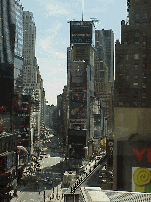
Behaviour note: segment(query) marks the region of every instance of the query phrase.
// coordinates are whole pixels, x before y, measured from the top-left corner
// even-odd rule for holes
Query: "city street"
[[[22,201],[28,202],[35,201],[39,202],[44,201],[44,194],[45,196],[45,201],[50,201],[50,197],[52,198],[51,202],[57,200],[61,201],[62,194],[61,190],[62,174],[63,164],[64,158],[60,157],[59,152],[57,145],[58,140],[55,136],[51,137],[51,141],[53,142],[53,146],[55,146],[55,148],[51,148],[52,143],[44,141],[45,143],[42,144],[45,155],[39,155],[43,157],[42,160],[39,160],[39,165],[40,165],[35,172],[33,172],[24,188],[24,184],[18,186],[18,198],[13,198],[10,202],[20,201],[24,202]]]

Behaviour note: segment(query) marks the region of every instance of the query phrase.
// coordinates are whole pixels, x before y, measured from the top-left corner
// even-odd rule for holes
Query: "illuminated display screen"
[[[92,44],[92,22],[90,21],[71,21],[70,24],[70,43],[81,43]]]

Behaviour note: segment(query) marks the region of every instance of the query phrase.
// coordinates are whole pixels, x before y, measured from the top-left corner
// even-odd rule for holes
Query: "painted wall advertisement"
[[[146,192],[151,193],[151,142],[146,141],[124,142],[119,141],[117,147],[118,148],[117,163],[118,168],[117,169],[117,179],[118,189],[121,189],[126,191],[130,190],[136,192]]]
[[[71,63],[70,72],[70,90],[74,90],[79,91],[88,89],[87,88],[87,75],[86,66],[85,62],[73,62]]]
[[[70,104],[69,111],[70,109],[69,116],[70,114],[70,119],[86,119],[87,117],[87,108],[86,97],[86,93],[75,92],[71,92],[73,93],[70,93]]]

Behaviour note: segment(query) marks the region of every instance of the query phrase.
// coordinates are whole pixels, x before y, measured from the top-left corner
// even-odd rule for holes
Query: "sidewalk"
[[[54,202],[59,201],[60,202],[64,202],[64,198],[62,198],[63,189],[61,187],[61,183],[56,187],[54,189],[54,195],[53,193],[53,189],[49,190],[46,190],[45,194],[46,192],[46,197],[45,201],[48,202]],[[52,199],[50,201],[50,195]],[[57,196],[57,192],[58,194],[58,199]]]

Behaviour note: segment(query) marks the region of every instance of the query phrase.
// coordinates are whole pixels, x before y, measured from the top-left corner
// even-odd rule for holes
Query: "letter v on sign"
[[[148,151],[147,156],[147,160],[150,164],[151,162],[151,148],[148,148],[147,151]]]
[[[137,148],[133,148],[134,152],[136,155],[138,161],[140,162],[146,150],[146,148],[144,148],[139,152]],[[150,156],[150,158],[151,158],[151,157]]]

